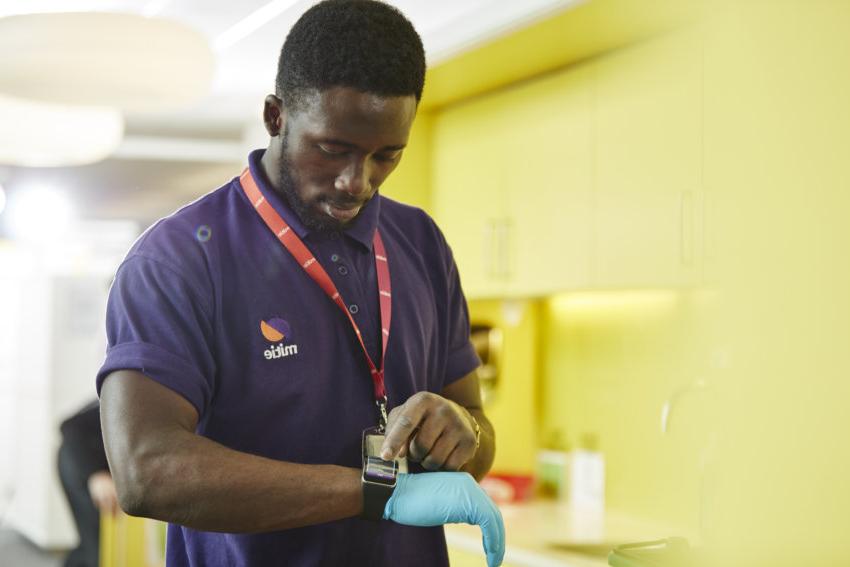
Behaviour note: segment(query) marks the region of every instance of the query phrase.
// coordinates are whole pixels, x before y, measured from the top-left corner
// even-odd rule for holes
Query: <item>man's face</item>
[[[399,162],[416,112],[415,96],[383,97],[344,87],[335,87],[312,95],[302,109],[286,115],[280,164],[281,189],[292,207],[307,227],[324,231],[343,229],[351,224]]]

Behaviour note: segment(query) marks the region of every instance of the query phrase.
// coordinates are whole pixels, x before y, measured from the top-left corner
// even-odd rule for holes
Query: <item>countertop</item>
[[[506,552],[504,564],[513,567],[603,567],[607,565],[607,554],[614,546],[626,543],[659,539],[676,535],[688,537],[678,529],[660,525],[612,511],[599,511],[575,509],[561,502],[549,500],[535,500],[527,503],[500,505],[506,528]],[[449,547],[483,555],[480,528],[465,524],[445,525],[446,539]]]

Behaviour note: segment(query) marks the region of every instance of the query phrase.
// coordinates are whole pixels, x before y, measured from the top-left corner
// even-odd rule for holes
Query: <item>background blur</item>
[[[455,252],[476,332],[475,340],[486,360],[485,407],[497,429],[499,450],[488,488],[500,502],[508,528],[507,565],[605,565],[607,552],[621,543],[685,536],[707,564],[729,566],[848,565],[850,390],[850,74],[850,3],[845,0],[532,0],[395,1],[424,36],[430,66],[425,93],[403,162],[381,191],[433,214]],[[250,0],[234,3],[193,0],[3,1],[0,8],[0,298],[0,565],[4,565],[3,541],[26,546],[35,566],[73,545],[75,535],[54,473],[59,421],[94,396],[94,375],[104,353],[103,310],[111,276],[132,241],[150,222],[238,176],[250,148],[266,146],[260,115],[263,96],[273,91],[277,55],[288,28],[312,1]],[[159,528],[122,518],[107,526],[105,565],[157,565]],[[454,565],[483,565],[474,530],[448,529]]]

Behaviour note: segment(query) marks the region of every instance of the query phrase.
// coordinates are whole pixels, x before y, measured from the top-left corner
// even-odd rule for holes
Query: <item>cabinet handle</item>
[[[486,221],[484,228],[484,234],[482,250],[482,258],[486,277],[495,280],[509,280],[511,276],[512,261],[511,246],[511,236],[512,228],[510,219],[491,219]]]
[[[496,275],[501,279],[506,280],[510,279],[511,275],[511,224],[509,219],[502,219],[496,225],[497,259],[496,263],[497,269]]]
[[[680,195],[680,255],[681,263],[686,266],[692,266],[694,258],[694,218],[693,193],[689,191],[683,191]]]
[[[494,277],[496,270],[495,266],[497,255],[496,221],[489,219],[485,221],[484,234],[482,249],[482,260],[484,267],[484,274],[488,279]]]

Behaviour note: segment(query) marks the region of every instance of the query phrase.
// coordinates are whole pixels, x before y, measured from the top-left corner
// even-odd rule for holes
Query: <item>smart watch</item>
[[[383,460],[379,455],[384,439],[384,435],[378,432],[377,428],[371,428],[363,431],[363,442],[362,447],[363,461],[361,481],[363,497],[363,508],[362,517],[372,520],[382,520],[385,507],[395,488],[399,469],[398,463],[394,460]]]

